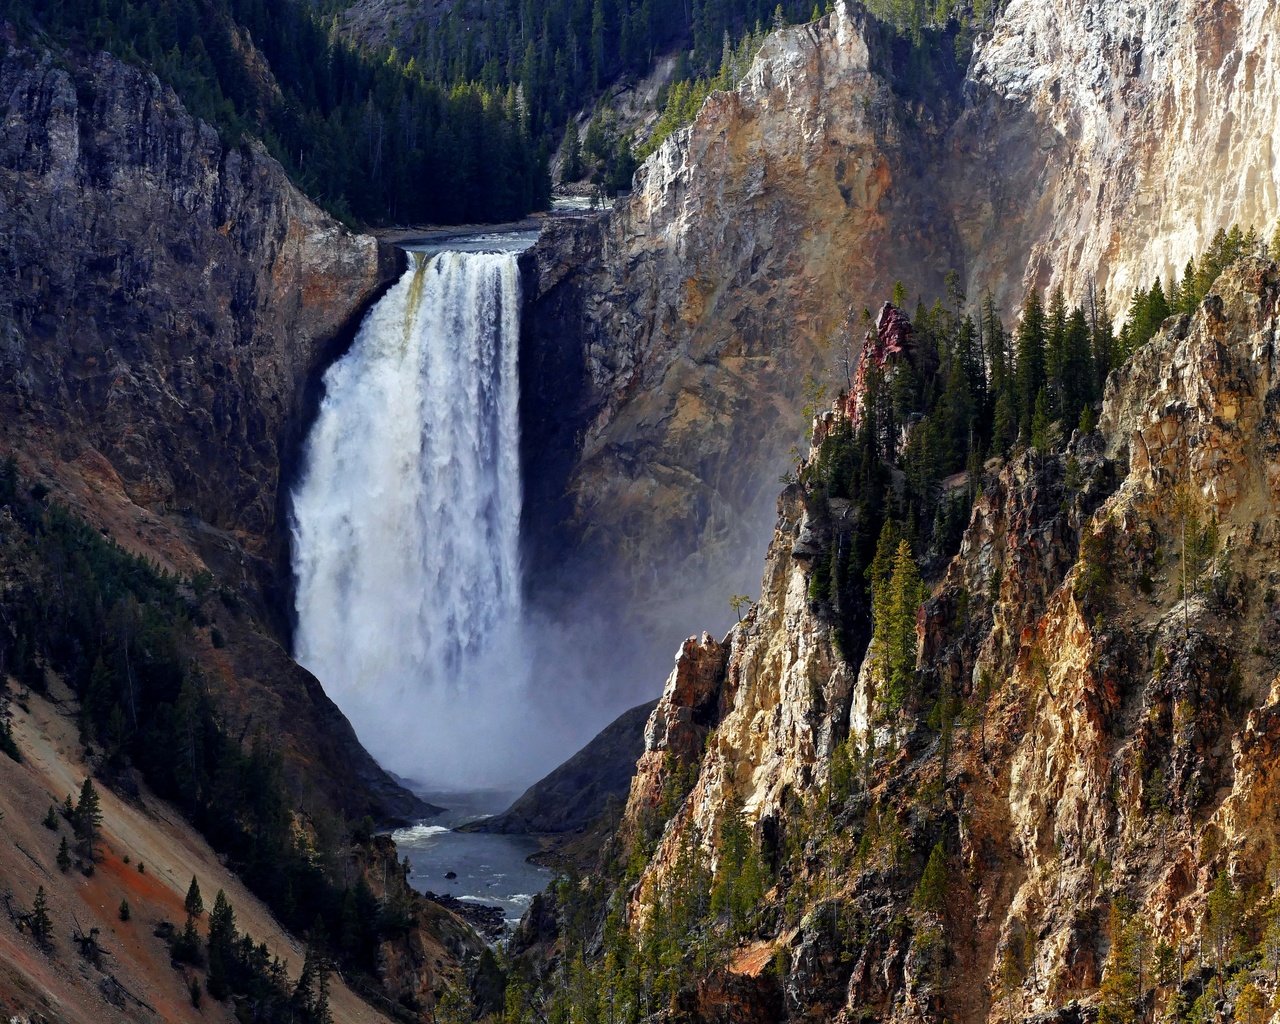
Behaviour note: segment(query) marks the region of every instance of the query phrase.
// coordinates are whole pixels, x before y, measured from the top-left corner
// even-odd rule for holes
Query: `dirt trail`
[[[152,934],[157,922],[168,921],[180,926],[184,919],[183,900],[192,875],[196,875],[207,906],[221,888],[234,907],[238,927],[288,962],[290,977],[298,977],[305,949],[219,861],[207,843],[169,806],[145,792],[138,804],[126,803],[100,785],[103,820],[102,859],[91,877],[58,871],[55,860],[61,834],[72,840],[70,826],[60,818],[56,833],[40,824],[50,804],[60,805],[68,793],[78,793],[87,768],[81,763],[70,695],[55,688],[49,700],[32,694],[25,710],[14,703],[14,736],[25,760],[20,765],[0,755],[0,892],[11,891],[14,910],[29,911],[38,885],[46,888],[54,927],[54,954],[47,956],[0,910],[0,1020],[37,1014],[69,1024],[111,1024],[118,1021],[234,1022],[233,1006],[205,997],[199,1010],[190,1005],[189,978],[202,973],[172,968],[166,943]],[[335,978],[331,992],[331,1007],[335,1022],[378,1024],[388,1022]],[[80,956],[71,936],[77,927],[85,932],[96,926],[105,955],[100,971]],[[125,993],[114,1006],[102,992],[112,976]],[[130,903],[131,919],[122,923],[117,912],[123,898]]]

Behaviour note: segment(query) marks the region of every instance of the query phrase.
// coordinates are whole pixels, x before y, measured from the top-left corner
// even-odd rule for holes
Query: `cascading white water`
[[[520,641],[519,523],[521,510],[518,403],[519,280],[515,253],[444,252],[430,258],[414,255],[413,264],[365,319],[350,351],[325,374],[325,397],[308,441],[303,475],[293,495],[297,625],[294,652],[351,720],[363,743],[384,765],[412,777],[476,784],[504,783],[521,759],[503,751],[518,733],[526,679]]]

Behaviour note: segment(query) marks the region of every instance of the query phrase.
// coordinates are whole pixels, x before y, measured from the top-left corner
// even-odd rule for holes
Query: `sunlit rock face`
[[[1017,301],[1024,284],[1062,283],[1073,298],[1083,299],[1091,283],[1106,288],[1113,309],[1126,302],[1133,288],[1181,271],[1188,258],[1203,250],[1217,228],[1252,224],[1269,236],[1280,210],[1280,169],[1272,145],[1280,124],[1280,9],[1265,0],[1161,0],[1099,4],[1081,0],[1011,0],[988,39],[978,46],[970,73],[971,105],[953,131],[952,202],[963,239],[968,281],[1001,289],[1007,305]]]
[[[840,5],[822,21],[773,34],[735,92],[712,95],[693,124],[669,138],[638,171],[633,192],[603,221],[553,227],[526,260],[529,350],[528,415],[560,443],[531,451],[530,462],[548,493],[532,492],[527,522],[536,547],[587,551],[588,577],[621,582],[629,607],[648,607],[659,624],[674,606],[724,622],[724,595],[754,587],[751,565],[767,542],[773,489],[805,427],[806,373],[837,390],[849,383],[846,354],[863,334],[862,311],[878,309],[899,278],[928,301],[945,294],[944,275],[953,268],[971,303],[989,289],[1010,320],[1029,286],[1064,286],[1071,300],[1102,299],[1119,314],[1134,286],[1180,271],[1220,227],[1253,223],[1269,237],[1280,208],[1273,140],[1280,125],[1280,9],[1265,0],[1092,3],[1085,0],[1013,0],[977,44],[966,76],[948,97],[923,104],[892,84],[878,33],[859,8]],[[664,652],[688,631],[658,629]],[[686,593],[714,593],[713,601],[679,601]]]
[[[1109,380],[1098,432],[1074,437],[1063,454],[1024,453],[987,473],[960,550],[931,589],[918,621],[920,683],[929,701],[954,693],[966,708],[947,741],[922,713],[861,763],[853,797],[827,826],[820,823],[835,743],[846,732],[864,752],[873,688],[868,672],[852,675],[864,652],[838,652],[806,596],[809,563],[795,554],[804,513],[798,485],[783,490],[758,604],[723,641],[688,639],[651,721],[621,831],[657,836],[654,855],[629,895],[632,927],[641,930],[655,898],[679,878],[681,851],[699,845],[709,853],[725,816],[741,810],[763,845],[800,828],[807,855],[775,879],[751,945],[699,987],[747,983],[749,952],[773,958],[787,969],[749,997],[755,1011],[784,999],[787,1020],[852,1020],[869,1010],[884,1021],[1005,1020],[1010,999],[1026,1019],[1079,1020],[1071,1004],[1096,1005],[1113,937],[1107,917],[1123,904],[1192,972],[1204,937],[1206,899],[1220,873],[1240,892],[1273,892],[1280,744],[1280,613],[1275,596],[1280,498],[1280,365],[1274,345],[1280,312],[1280,266],[1246,258],[1224,273],[1196,314],[1174,319]],[[931,973],[914,891],[933,843],[944,842],[948,858],[947,972]],[[893,819],[898,854],[853,858],[853,869],[829,876],[829,852],[878,842],[875,823]],[[712,708],[702,756],[688,767],[687,705]],[[653,816],[674,777],[695,780],[664,823]],[[1021,949],[1026,965],[1002,998],[1000,966],[1011,949]],[[851,931],[830,927],[847,914],[865,925]],[[1157,1007],[1173,999],[1174,983],[1159,984]],[[805,908],[785,925],[789,899]]]

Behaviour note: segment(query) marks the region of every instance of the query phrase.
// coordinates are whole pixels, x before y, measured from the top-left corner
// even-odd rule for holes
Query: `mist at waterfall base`
[[[521,789],[571,756],[619,713],[659,694],[681,640],[695,630],[728,628],[728,594],[756,592],[773,501],[755,518],[732,566],[645,566],[664,580],[660,607],[636,605],[629,581],[593,578],[588,551],[565,559],[564,570],[532,582],[530,600],[522,596],[518,365],[520,296],[516,249],[532,238],[517,238],[507,251],[492,251],[500,236],[449,242],[450,251],[413,255],[410,268],[367,315],[349,352],[324,375],[325,396],[307,441],[303,471],[292,496],[296,614],[295,657],[316,675],[378,762],[429,792]]]

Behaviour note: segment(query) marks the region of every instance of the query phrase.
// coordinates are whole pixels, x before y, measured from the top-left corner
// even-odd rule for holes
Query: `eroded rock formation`
[[[1207,987],[1206,900],[1219,875],[1231,879],[1242,951],[1256,946],[1275,892],[1275,780],[1278,623],[1274,566],[1280,553],[1280,423],[1277,419],[1280,267],[1253,258],[1225,273],[1195,316],[1176,319],[1109,380],[1099,432],[1074,438],[1063,455],[1022,454],[987,475],[960,552],[933,586],[919,625],[921,697],[911,720],[871,737],[877,697],[857,651],[842,657],[806,596],[810,562],[793,554],[803,515],[799,485],[784,491],[758,606],[727,636],[725,670],[698,685],[718,707],[692,787],[673,812],[629,901],[633,926],[641,929],[654,893],[669,892],[682,851],[699,844],[713,861],[724,815],[741,812],[779,865],[755,925],[728,963],[698,989],[752,992],[755,1010],[783,999],[786,1020],[922,1020],[1069,1019],[1113,998],[1098,990],[1123,929],[1141,920],[1151,949],[1166,949],[1167,966],[1144,982],[1157,1010],[1183,997],[1185,1010]],[[689,641],[652,719],[623,830],[638,829],[684,754],[672,723],[707,641]],[[946,904],[931,905],[920,896],[920,879],[935,843],[946,859]],[[836,751],[841,743],[854,754],[847,795],[831,795]],[[1247,969],[1224,988],[1229,1006],[1248,985],[1268,993],[1271,975]],[[942,730],[930,707],[953,696],[960,701],[952,726]],[[772,982],[751,965],[770,960],[786,965]],[[679,1019],[715,1020],[708,1009]]]

